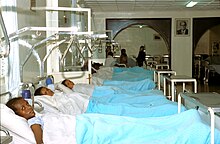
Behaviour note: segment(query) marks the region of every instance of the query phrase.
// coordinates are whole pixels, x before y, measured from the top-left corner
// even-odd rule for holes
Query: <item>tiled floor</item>
[[[198,92],[216,92],[220,94],[220,84],[212,84],[204,83],[206,84],[200,83],[198,85]]]

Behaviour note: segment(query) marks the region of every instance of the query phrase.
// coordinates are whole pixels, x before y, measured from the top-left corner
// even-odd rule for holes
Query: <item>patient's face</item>
[[[72,81],[68,80],[66,80],[65,83],[68,88],[72,89],[74,87],[74,83]]]
[[[16,105],[14,105],[17,110],[15,112],[16,114],[22,117],[23,117],[28,120],[29,119],[35,116],[35,113],[33,109],[26,100],[22,99],[20,99],[14,104]]]
[[[41,90],[41,94],[44,95],[53,96],[54,94],[55,93],[51,90],[45,87],[44,86]]]

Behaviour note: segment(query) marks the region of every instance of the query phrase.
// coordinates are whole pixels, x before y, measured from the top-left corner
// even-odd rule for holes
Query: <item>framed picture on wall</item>
[[[174,33],[175,31],[175,36],[190,36],[190,19],[188,18],[176,18],[175,21],[175,29]]]

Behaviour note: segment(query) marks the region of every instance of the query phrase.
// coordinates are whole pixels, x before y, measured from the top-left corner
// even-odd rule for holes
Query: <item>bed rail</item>
[[[10,136],[10,134],[8,130],[1,126],[0,127],[0,131],[4,132],[6,136]]]

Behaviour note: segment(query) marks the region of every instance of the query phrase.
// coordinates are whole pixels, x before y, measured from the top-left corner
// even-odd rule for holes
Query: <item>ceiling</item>
[[[83,3],[85,7],[90,8],[91,8],[93,12],[129,12],[148,11],[152,10],[153,11],[158,10],[156,11],[173,10],[212,10],[216,9],[220,10],[220,0],[195,0],[193,1],[198,1],[198,4],[191,8],[186,8],[185,6],[191,1],[189,0],[79,0],[80,3]]]

